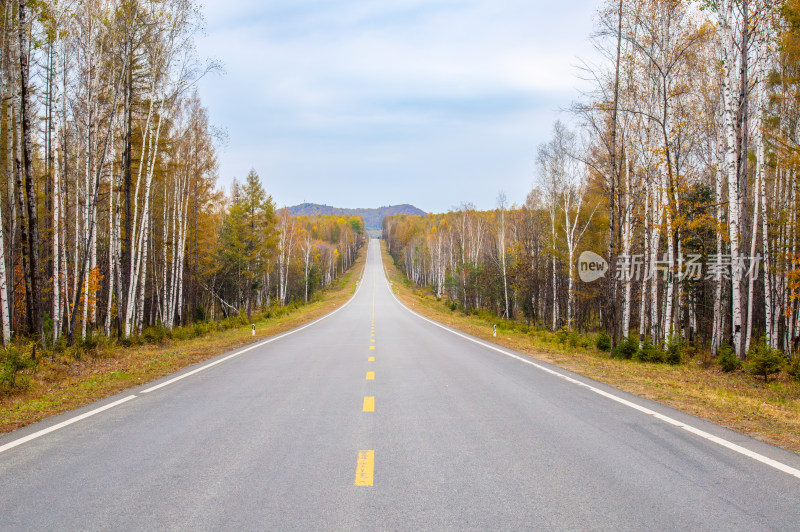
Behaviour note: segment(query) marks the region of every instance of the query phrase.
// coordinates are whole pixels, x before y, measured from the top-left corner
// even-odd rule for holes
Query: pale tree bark
[[[724,91],[726,150],[726,163],[728,182],[728,222],[731,260],[731,266],[732,342],[734,350],[739,358],[744,358],[745,353],[742,348],[741,338],[742,314],[741,288],[738,264],[740,257],[740,211],[739,184],[737,168],[736,139],[734,124],[734,112],[729,77],[726,76]]]
[[[278,266],[279,272],[278,297],[280,305],[286,304],[288,281],[288,269],[294,247],[295,227],[295,219],[289,213],[287,209],[283,209],[279,220],[278,235]]]
[[[31,121],[31,107],[29,87],[29,39],[27,17],[27,0],[19,0],[20,82],[20,93],[23,143],[22,147],[24,163],[25,183],[25,191],[27,198],[27,211],[29,235],[28,244],[29,249],[31,298],[29,310],[33,332],[42,340],[44,339],[41,305],[39,259],[39,229],[33,166],[33,127]]]
[[[76,314],[78,306],[78,299],[83,289],[84,276],[88,276],[91,246],[96,246],[96,230],[97,222],[96,215],[97,209],[96,202],[99,194],[101,174],[106,160],[114,126],[118,99],[124,77],[128,67],[128,54],[125,52],[119,75],[116,80],[110,109],[111,109],[107,128],[105,132],[94,175],[93,190],[87,190],[85,196],[87,201],[92,201],[96,204],[89,209],[90,217],[88,221],[88,237],[79,258],[76,248],[75,264],[81,263],[80,270],[82,274],[79,280],[75,292],[73,308],[71,312],[69,331],[69,344],[74,341],[74,327]],[[78,268],[76,266],[76,277]]]
[[[53,260],[52,264],[53,274],[52,289],[53,293],[52,298],[53,341],[54,345],[59,339],[61,328],[61,272],[60,268],[61,256],[61,202],[60,198],[61,192],[60,184],[61,176],[59,157],[57,153],[54,162],[53,187],[53,225],[52,229],[53,249]]]
[[[2,213],[2,207],[0,204],[0,319],[2,322],[2,338],[3,346],[7,348],[10,341],[11,335],[7,281],[4,232],[2,229],[4,221]]]
[[[504,301],[504,315],[505,319],[510,319],[509,310],[508,288],[506,256],[506,225],[505,214],[507,201],[505,194],[501,193],[498,197],[498,203],[500,219],[497,233],[498,259],[502,274],[503,279]]]
[[[188,169],[187,175],[183,183],[181,194],[182,209],[179,215],[179,224],[177,252],[177,258],[175,262],[176,280],[177,287],[173,305],[173,313],[181,324],[182,320],[183,296],[184,277],[183,275],[185,256],[186,244],[188,229],[188,209],[189,203],[188,184]]]
[[[714,170],[715,181],[716,249],[716,262],[715,266],[716,274],[714,278],[713,322],[712,327],[711,350],[712,356],[716,356],[720,348],[723,328],[722,323],[722,264],[724,224],[723,185],[724,164],[722,157],[724,153],[724,139],[720,136],[718,149],[714,150],[717,161]]]
[[[16,207],[20,238],[19,246],[21,258],[23,275],[22,282],[24,286],[28,326],[29,330],[35,334],[35,329],[32,322],[33,312],[31,312],[32,305],[31,282],[32,270],[30,266],[30,228],[26,209],[22,143],[22,107],[20,93],[16,91],[12,98],[13,104],[13,115],[14,177],[15,185],[13,189],[16,194]],[[21,86],[19,70],[19,66],[23,55],[20,51],[20,36],[11,34],[9,38],[9,45],[11,49],[12,61],[16,62],[17,67],[10,69],[14,86],[18,88]]]
[[[131,247],[129,252],[130,264],[128,268],[129,275],[128,279],[124,321],[124,337],[130,336],[134,318],[135,304],[139,278],[139,267],[141,263],[141,230],[139,226],[144,224],[144,218],[139,224],[139,191],[142,181],[145,157],[149,160],[148,152],[152,146],[151,122],[155,97],[152,80],[147,116],[142,134],[142,146],[141,151],[142,157],[139,165],[133,199],[133,214],[131,222],[125,222],[129,225],[132,224],[130,236]],[[145,197],[149,198],[149,183],[147,184]]]
[[[658,254],[663,220],[665,197],[664,184],[660,182],[651,184],[651,200],[654,217],[652,221],[649,245],[649,265],[648,272],[650,276],[650,339],[654,342],[659,336],[659,328],[660,322],[659,318],[658,275]]]
[[[115,278],[117,265],[115,259],[119,244],[117,227],[118,219],[117,215],[119,201],[115,201],[116,190],[115,175],[113,164],[112,165],[109,177],[108,233],[109,237],[108,254],[108,269],[106,310],[104,324],[104,332],[106,336],[110,335],[111,329],[111,318],[113,306]],[[111,159],[112,161],[116,158],[112,155]]]
[[[649,186],[646,181],[644,200],[645,201],[643,218],[644,222],[643,241],[643,256],[649,260],[649,240],[648,236],[651,229],[650,224],[650,213],[651,197],[649,191]],[[639,325],[638,329],[640,343],[644,340],[646,327],[647,309],[648,291],[646,288],[646,278],[641,281],[640,294],[639,321]]]
[[[66,99],[65,91],[57,97],[56,80],[58,79],[57,66],[58,61],[54,50],[55,46],[51,43],[49,82],[50,89],[49,116],[48,127],[50,136],[48,149],[52,151],[52,177],[53,181],[52,196],[52,305],[53,335],[52,340],[54,345],[58,342],[61,331],[61,319],[62,315],[61,304],[61,274],[61,249],[62,245],[61,236],[61,171],[59,150],[53,148],[53,132],[58,132],[58,127],[55,122],[55,116],[54,107],[57,111],[59,97]]]
[[[553,141],[545,145],[541,145],[538,150],[537,159],[537,166],[540,178],[544,189],[550,222],[551,258],[551,279],[552,309],[551,330],[556,331],[559,320],[559,314],[557,272],[557,260],[556,256],[558,239],[557,235],[556,222],[559,198],[557,193],[561,187],[561,175],[558,170],[560,165],[556,160],[558,154],[554,147]],[[556,135],[559,129],[555,129]]]
[[[305,283],[304,282],[305,292],[304,301],[308,303],[308,296],[309,274],[311,254],[313,249],[313,242],[310,231],[306,230],[302,242],[301,247],[303,254],[304,267]]]
[[[632,302],[632,289],[633,285],[631,277],[633,272],[628,270],[632,265],[632,256],[631,258],[633,232],[632,221],[632,215],[633,207],[631,203],[630,161],[624,156],[625,165],[624,176],[625,176],[623,193],[625,202],[623,211],[622,242],[622,254],[628,264],[623,281],[624,296],[623,303],[622,328],[621,336],[627,338],[630,333],[631,310]]]
[[[11,330],[15,328],[13,302],[15,298],[15,275],[13,251],[16,247],[16,236],[18,232],[17,199],[15,187],[16,183],[15,130],[14,123],[18,115],[15,110],[18,104],[18,99],[15,92],[16,84],[15,77],[17,60],[13,44],[17,40],[14,34],[13,2],[6,2],[4,18],[6,32],[4,36],[7,44],[3,58],[4,68],[7,77],[2,93],[6,102],[6,114],[8,122],[6,128],[6,177],[8,185],[7,208],[10,224],[8,235],[9,263],[7,273],[7,285],[9,292],[9,305],[5,308],[9,316]]]

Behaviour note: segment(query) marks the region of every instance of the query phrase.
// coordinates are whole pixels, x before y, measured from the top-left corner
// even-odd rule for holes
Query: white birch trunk
[[[735,114],[738,107],[735,95],[739,88],[736,82],[736,38],[733,26],[733,5],[729,1],[726,6],[727,25],[723,26],[724,36],[723,52],[724,56],[723,89],[723,109],[726,156],[726,170],[728,182],[728,222],[731,258],[731,311],[732,347],[739,358],[743,359],[745,355],[742,344],[742,312],[741,289],[738,264],[740,257],[740,208],[741,202],[737,161],[737,139],[735,127]]]
[[[625,188],[624,192],[625,196],[624,214],[622,232],[622,253],[630,267],[632,264],[631,249],[632,239],[632,212],[630,188],[630,165],[626,156],[625,159]],[[623,303],[622,330],[622,337],[627,338],[630,333],[630,328],[632,297],[632,285],[631,272],[626,271],[623,281],[624,298]]]
[[[0,205],[0,319],[2,322],[2,341],[4,347],[8,347],[11,336],[9,308],[8,293],[8,286],[6,265],[5,256],[5,243],[4,238],[2,209]]]
[[[664,206],[662,200],[659,182],[652,198],[654,215],[656,216],[651,229],[649,249],[650,253],[649,262],[649,274],[651,275],[650,284],[650,336],[652,342],[658,337],[658,329],[660,322],[659,318],[658,293],[658,275],[656,268],[658,261],[658,254]]]
[[[60,267],[61,249],[60,234],[61,230],[60,219],[60,197],[61,193],[60,184],[60,176],[61,172],[58,151],[54,157],[53,188],[53,215],[52,224],[53,251],[52,306],[53,332],[53,345],[57,343],[60,335],[61,325],[61,274]],[[5,272],[3,271],[0,275],[1,276],[0,283],[4,284]],[[0,238],[2,238],[2,230],[0,230]],[[0,257],[0,263],[3,263],[1,255]],[[5,291],[4,285],[0,290]],[[3,245],[0,241],[0,249]],[[0,300],[3,296],[0,293]]]
[[[723,168],[722,161],[718,159],[715,171],[715,187],[716,221],[717,227],[715,232],[716,236],[716,274],[714,282],[713,322],[712,329],[711,350],[712,356],[716,356],[721,345],[721,340],[723,328],[722,323],[722,274],[721,276],[723,245],[722,239],[723,229],[723,218],[724,214],[722,197],[723,181]],[[722,142],[720,142],[720,149],[714,151],[717,156],[722,152]]]
[[[668,265],[667,278],[665,284],[666,292],[665,301],[663,338],[666,343],[673,333],[673,305],[675,281],[674,269],[675,259],[675,242],[672,221],[672,215],[668,207],[665,210],[667,239],[667,255]]]
[[[645,186],[644,222],[643,247],[643,263],[645,258],[649,259],[649,232],[651,231],[650,222],[650,186],[646,181]],[[647,296],[648,292],[646,288],[646,280],[644,277],[641,282],[640,295],[639,326],[638,331],[641,343],[644,336],[646,328],[647,306]]]

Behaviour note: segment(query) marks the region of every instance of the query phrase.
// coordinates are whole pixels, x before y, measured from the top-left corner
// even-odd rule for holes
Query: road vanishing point
[[[414,313],[395,299],[383,270],[378,242],[372,239],[363,275],[354,298],[325,318],[96,403],[0,437],[0,530],[561,530],[800,530],[800,456],[439,325]]]

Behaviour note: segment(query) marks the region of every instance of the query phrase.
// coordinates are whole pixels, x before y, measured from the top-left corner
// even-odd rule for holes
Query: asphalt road
[[[564,529],[633,530],[800,530],[800,457],[698,419],[522,356],[485,346],[418,317],[394,300],[384,276],[377,241],[372,241],[363,279],[355,297],[332,315],[294,333],[226,355],[155,382],[0,438],[0,530],[541,530]]]

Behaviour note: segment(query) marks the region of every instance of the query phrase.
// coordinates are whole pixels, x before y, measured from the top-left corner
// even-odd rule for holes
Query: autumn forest
[[[33,342],[43,347],[70,343],[99,334],[127,339],[152,326],[167,328],[230,316],[250,317],[253,311],[311,299],[348,269],[365,237],[362,219],[355,217],[295,217],[278,208],[255,171],[235,182],[227,195],[218,189],[215,147],[218,137],[197,92],[197,81],[219,67],[197,56],[193,42],[203,20],[198,7],[188,0],[93,0],[74,2],[24,1],[2,3],[0,78],[3,102],[0,114],[0,166],[7,177],[0,189],[0,314],[3,344]]]
[[[383,236],[391,254],[410,280],[465,311],[479,311],[553,330],[606,331],[612,346],[628,340],[666,346],[678,340],[715,354],[724,347],[742,358],[757,344],[790,355],[797,352],[800,327],[798,272],[798,121],[800,114],[800,2],[760,0],[678,1],[607,0],[596,15],[592,40],[602,60],[582,63],[578,73],[587,88],[552,127],[551,139],[537,147],[534,185],[526,199],[497,196],[497,209],[481,212],[468,203],[448,213],[423,216],[392,215],[383,220]],[[97,335],[127,339],[150,327],[173,327],[308,301],[349,268],[367,237],[363,220],[355,216],[295,216],[277,206],[255,169],[224,193],[217,184],[219,132],[210,122],[196,87],[220,66],[197,55],[194,40],[203,23],[198,6],[187,0],[38,1],[3,2],[0,65],[0,168],[8,176],[0,190],[0,314],[3,343],[30,342],[49,347]],[[588,268],[606,267],[600,278],[586,278]]]
[[[553,330],[607,331],[612,346],[622,342],[666,347],[677,341],[716,355],[723,347],[742,359],[755,346],[789,355],[797,353],[800,328],[798,269],[798,121],[800,114],[800,2],[759,0],[682,1],[678,0],[607,0],[597,15],[592,40],[602,61],[583,63],[578,76],[590,86],[553,127],[551,139],[538,147],[534,186],[525,202],[511,203],[501,194],[493,211],[478,211],[469,203],[446,214],[417,217],[393,216],[384,221],[383,234],[395,259],[410,279],[467,312],[483,312]],[[584,250],[608,262],[603,278],[583,280]]]

